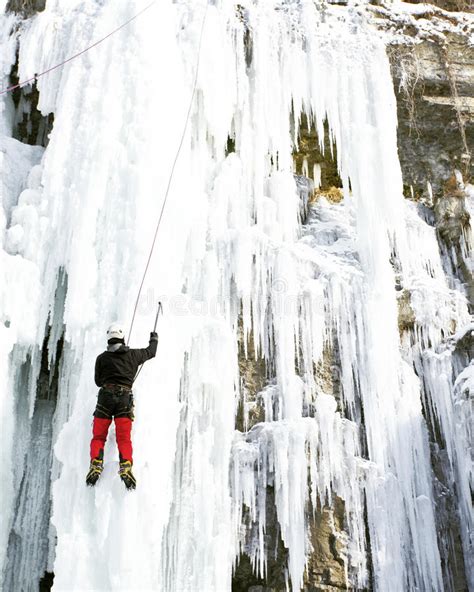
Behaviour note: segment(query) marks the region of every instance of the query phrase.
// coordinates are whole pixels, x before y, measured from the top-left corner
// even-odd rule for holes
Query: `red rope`
[[[206,4],[200,32],[195,73],[192,91],[184,125],[178,148],[172,165],[165,193],[163,202],[158,219],[150,250],[135,302],[132,318],[129,330],[127,344],[129,343],[131,336],[141,294],[145,280],[153,254],[160,226],[171,187],[175,169],[184,141],[196,91],[199,71],[202,43],[203,35],[209,4],[209,0],[205,0]]]
[[[139,300],[143,286],[146,277],[153,253],[165,207],[168,197],[176,165],[184,140],[196,90],[201,51],[203,32],[207,14],[208,4],[208,0],[206,0],[206,6],[202,22],[199,40],[195,77],[191,96],[184,127],[176,155],[172,167],[166,190],[164,199],[159,216],[150,251],[139,288],[138,293],[133,312],[127,343],[129,342],[133,328]],[[128,20],[107,35],[76,54],[40,73],[36,74],[32,77],[4,89],[0,91],[0,95],[10,92],[24,85],[37,80],[40,77],[64,65],[87,52],[107,39],[130,23],[156,3],[156,0],[154,0]]]
[[[0,95],[10,92],[24,85],[37,80],[40,77],[58,68],[63,66],[69,62],[82,55],[91,49],[95,47],[107,39],[126,26],[147,10],[154,4],[157,2],[154,0],[152,2],[124,23],[112,31],[107,35],[83,50],[71,56],[62,62],[55,65],[46,70],[16,84],[6,88],[0,91]]]

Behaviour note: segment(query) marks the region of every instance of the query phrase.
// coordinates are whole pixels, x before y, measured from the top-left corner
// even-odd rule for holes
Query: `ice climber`
[[[103,464],[104,446],[107,438],[108,430],[113,417],[115,421],[116,437],[120,459],[120,465],[119,474],[127,489],[136,489],[136,480],[132,472],[133,458],[131,435],[134,408],[132,386],[139,366],[156,355],[158,336],[156,332],[151,332],[148,348],[132,349],[125,345],[125,334],[123,329],[120,325],[112,324],[107,331],[107,350],[97,357],[95,367],[95,382],[99,388],[97,404],[94,412],[93,427],[93,434],[90,446],[90,455],[91,459],[90,468],[86,478],[86,483],[91,486],[95,485],[103,470]]]

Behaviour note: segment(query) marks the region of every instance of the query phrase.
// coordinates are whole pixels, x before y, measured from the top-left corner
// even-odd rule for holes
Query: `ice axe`
[[[157,325],[160,312],[163,313],[163,309],[161,301],[159,301],[154,325],[153,332],[156,332]]]
[[[159,301],[154,325],[153,332],[156,333],[156,330],[160,313],[160,312],[163,313],[163,309],[161,301]],[[135,382],[143,367],[143,363],[139,368],[134,378],[133,383]]]

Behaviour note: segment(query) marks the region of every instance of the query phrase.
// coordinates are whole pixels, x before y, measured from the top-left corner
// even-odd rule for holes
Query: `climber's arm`
[[[158,334],[155,332],[151,332],[150,337],[149,344],[147,348],[137,349],[133,350],[136,360],[137,364],[142,364],[146,361],[154,357],[155,357],[157,349],[158,341]]]

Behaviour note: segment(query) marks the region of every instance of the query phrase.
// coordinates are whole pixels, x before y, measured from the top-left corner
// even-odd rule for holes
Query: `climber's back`
[[[148,348],[132,349],[125,345],[123,328],[112,324],[107,333],[108,339],[108,345],[107,350],[100,354],[96,359],[95,372],[95,383],[99,388],[107,384],[113,384],[132,387],[134,379],[138,370],[139,366],[156,355],[158,338],[156,333],[151,332]]]

